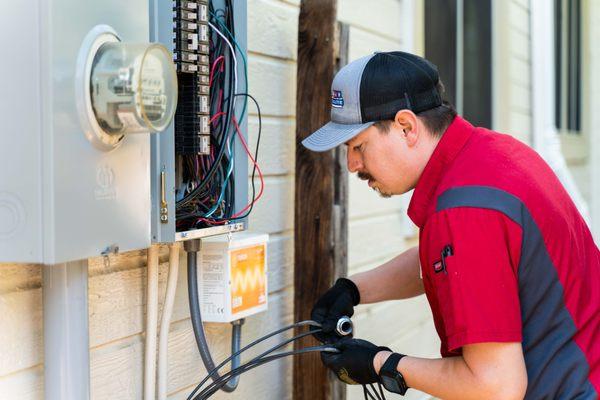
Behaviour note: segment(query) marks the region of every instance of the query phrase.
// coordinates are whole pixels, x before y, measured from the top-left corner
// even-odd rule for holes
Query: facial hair
[[[365,172],[358,172],[357,175],[361,180],[374,180],[372,176],[369,174]]]
[[[357,174],[359,178],[359,179],[369,181],[367,180],[371,180],[375,181],[375,179],[369,174],[365,172],[358,172]],[[382,192],[379,188],[374,186],[373,189],[374,190],[383,198],[388,198],[392,197],[392,194],[387,192]]]
[[[383,192],[378,188],[376,187],[372,188],[380,195],[380,197],[384,198],[388,198],[392,197],[392,194],[388,192]]]

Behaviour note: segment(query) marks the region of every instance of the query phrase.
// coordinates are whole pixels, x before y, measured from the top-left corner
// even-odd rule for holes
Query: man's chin
[[[383,191],[377,187],[373,187],[373,191],[374,190],[381,196],[379,197],[385,198],[389,198],[393,196],[393,193]]]

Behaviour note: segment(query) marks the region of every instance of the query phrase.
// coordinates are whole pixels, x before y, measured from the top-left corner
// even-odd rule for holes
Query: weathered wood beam
[[[337,0],[302,0],[299,21],[296,132],[295,227],[295,321],[309,319],[312,307],[317,298],[330,287],[336,278],[347,273],[347,174],[345,164],[345,147],[323,153],[314,153],[304,148],[300,143],[304,138],[330,120],[330,88],[335,72],[347,62],[348,36],[348,27],[337,23]],[[325,369],[320,360],[319,354],[310,354],[294,358],[294,396],[295,400],[345,399],[345,386]],[[318,344],[312,337],[295,344],[297,348]]]

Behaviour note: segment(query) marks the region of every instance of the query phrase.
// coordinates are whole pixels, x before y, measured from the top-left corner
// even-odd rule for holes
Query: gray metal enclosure
[[[82,67],[77,60],[84,38],[97,24],[109,25],[117,32],[122,42],[148,43],[149,13],[147,0],[86,0],[44,0],[29,2],[15,1],[3,2],[0,14],[0,47],[3,53],[0,69],[0,117],[2,124],[0,139],[0,262],[30,262],[50,264],[97,256],[108,248],[124,251],[148,247],[150,243],[150,134],[127,135],[119,147],[111,151],[97,150],[86,138],[82,129],[76,96],[76,83]]]
[[[151,140],[151,186],[152,200],[151,204],[152,216],[151,230],[153,242],[172,242],[246,229],[247,219],[237,221],[227,225],[191,231],[176,233],[175,204],[176,171],[175,158],[175,143],[174,124],[173,121],[161,135],[153,136]],[[173,14],[171,1],[157,0],[149,0],[150,18],[150,41],[162,43],[173,52]],[[248,201],[248,158],[240,141],[236,139],[234,152],[235,208],[236,212],[244,208]],[[234,7],[236,40],[243,52],[247,54],[247,6],[246,1],[234,0]],[[161,175],[164,171],[165,187],[165,196],[169,217],[167,222],[161,221],[160,215],[161,195]],[[239,83],[238,88],[245,88],[246,82],[242,60],[238,58],[237,70]],[[241,131],[247,139],[247,117],[240,125]],[[236,106],[236,114],[240,113],[243,101],[239,101]],[[214,7],[219,7],[224,1],[213,1]]]
[[[0,45],[4,55],[0,64],[0,117],[3,122],[0,139],[0,261],[52,264],[98,256],[108,251],[125,251],[149,247],[151,242],[167,242],[244,229],[247,220],[201,231],[175,234],[175,159],[173,122],[163,133],[127,135],[118,148],[105,152],[94,147],[84,134],[76,91],[82,68],[79,53],[86,34],[99,25],[109,25],[124,43],[162,42],[169,50],[173,48],[172,2],[160,0],[102,0],[51,0],[26,3],[15,1],[4,4],[0,17]],[[247,156],[240,142],[236,139],[234,168],[235,190],[235,211],[241,210],[248,202],[248,167]],[[234,0],[236,39],[245,53],[247,45],[247,2]],[[163,170],[166,178],[166,197],[169,217],[168,224],[160,221],[160,180]],[[246,86],[242,60],[238,65],[239,88]],[[247,124],[245,119],[240,127],[246,136]],[[31,21],[25,30],[22,21]],[[236,106],[239,115],[242,101]]]

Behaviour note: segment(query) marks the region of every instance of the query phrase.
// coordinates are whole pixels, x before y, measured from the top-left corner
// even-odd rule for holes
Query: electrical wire
[[[293,329],[305,326],[319,327],[322,325],[311,320],[305,320],[287,326],[279,329],[264,336],[250,343],[231,355],[210,371],[209,371],[207,375],[196,387],[191,393],[187,400],[190,400],[196,391],[204,385],[208,379],[215,375],[217,371],[225,365],[231,360],[239,355],[243,352],[268,339],[272,337],[287,331]]]
[[[208,183],[212,182],[215,175],[220,179],[216,181],[223,181],[218,172],[221,168],[227,142],[230,123],[234,108],[234,102],[230,97],[227,103],[227,110],[225,114],[225,121],[221,128],[221,132],[222,140],[218,141],[217,132],[213,132],[213,137],[217,145],[218,150],[211,162],[208,172],[203,177],[203,178],[194,189],[182,196],[176,204],[177,216],[180,221],[193,216],[200,211],[198,208],[198,198],[206,197],[213,198],[211,191],[214,191],[215,187],[221,185],[211,185],[207,188]],[[237,72],[231,70],[232,64],[228,62],[229,68],[229,72],[225,74],[222,80],[229,79],[228,87],[231,88],[235,86],[233,79]],[[233,16],[231,8],[227,18],[229,24],[233,26]],[[219,53],[211,52],[213,56]],[[228,2],[229,7],[232,4]],[[184,170],[184,179],[186,178]],[[193,175],[189,178],[195,178]]]
[[[206,213],[206,217],[212,216],[222,202],[225,195],[226,191],[233,168],[234,164],[233,162],[234,158],[231,152],[231,143],[225,138],[227,148],[230,153],[229,165],[227,169],[227,174],[222,185],[221,193],[218,199],[213,207]],[[208,24],[211,29],[220,36],[230,49],[231,55],[233,62],[234,84],[234,93],[237,93],[238,89],[237,59],[235,49],[225,35],[214,25],[209,21]],[[233,98],[229,100],[233,102]]]
[[[253,163],[253,169],[251,178],[252,192],[252,200],[250,204],[241,211],[242,212],[248,208],[247,212],[242,215],[238,216],[234,216],[228,219],[229,221],[233,220],[244,219],[251,213],[255,203],[262,195],[262,188],[264,188],[264,183],[260,169],[258,166],[258,152],[260,145],[261,136],[262,130],[262,117],[260,107],[258,101],[251,95],[247,93],[238,93],[233,96],[245,96],[251,99],[255,104],[257,109],[258,119],[258,128],[257,141],[255,149],[255,153]],[[261,193],[256,197],[255,179],[255,175],[258,168],[259,172],[259,175],[261,179]],[[240,136],[241,139],[247,152],[249,153],[247,146],[241,135]],[[250,156],[251,160],[253,158]]]
[[[315,332],[319,332],[323,330],[317,329],[302,333],[284,341],[279,343],[260,354],[252,359],[246,363],[246,365],[254,362],[259,360],[277,350],[287,345],[307,336],[311,335]],[[215,373],[218,368],[213,369],[213,371],[207,375],[210,376]],[[203,384],[198,385],[201,387]]]
[[[212,33],[210,42],[211,68],[210,74],[211,112],[211,135],[214,143],[209,156],[200,156],[184,162],[184,181],[190,181],[184,185],[178,185],[177,203],[176,203],[178,231],[228,223],[237,220],[246,218],[252,210],[257,198],[255,181],[257,166],[253,166],[252,181],[252,200],[249,205],[234,214],[234,181],[233,176],[235,153],[234,143],[236,136],[243,137],[238,131],[240,122],[244,119],[247,106],[248,67],[245,55],[236,39],[232,4],[231,0],[226,0],[224,8],[214,9],[212,3],[209,4],[210,25]],[[244,93],[237,93],[241,81],[237,75],[239,66],[238,57],[242,59],[244,76],[243,85],[246,89]],[[238,109],[236,100],[237,96],[244,96],[240,116],[236,115]],[[257,160],[262,121],[259,114],[259,134],[254,159]],[[253,99],[257,107],[259,102]],[[223,96],[224,91],[230,94]],[[224,84],[229,79],[229,85]],[[250,151],[245,149],[250,156]]]
[[[215,223],[226,223],[232,220],[243,218],[248,215],[251,209],[256,202],[262,197],[264,190],[264,178],[261,170],[258,164],[251,154],[247,144],[240,130],[236,120],[234,117],[233,121],[236,131],[245,150],[253,164],[255,169],[258,171],[261,184],[261,187],[259,192],[253,200],[246,206],[227,220],[221,221],[216,220],[212,221],[206,218],[200,218],[200,220],[207,221]],[[248,211],[243,217],[241,215],[248,210]]]
[[[378,400],[383,400],[379,394],[377,390],[373,384],[371,383],[370,382],[369,386],[375,395],[375,396],[377,399]]]
[[[382,400],[386,400],[382,386],[380,382],[376,383],[378,384],[379,393],[380,393]]]
[[[373,396],[368,389],[366,385],[363,384],[362,386],[363,388],[363,393],[365,400],[376,400]]]
[[[186,400],[201,400],[208,399],[231,380],[246,372],[264,364],[284,357],[318,351],[339,352],[336,347],[329,345],[314,346],[280,353],[272,354],[275,351],[300,339],[315,333],[321,331],[320,324],[314,321],[306,320],[281,328],[258,339],[245,346],[233,354],[211,370],[207,374],[188,396]],[[294,328],[302,327],[303,326],[308,326],[317,328],[296,335],[283,341],[264,351],[241,365],[234,367],[229,371],[221,375],[218,374],[218,370],[224,366],[230,361],[249,349],[262,342],[272,337]],[[365,400],[386,400],[381,384],[378,382],[378,391],[373,384],[363,385],[363,392]],[[207,386],[202,388],[211,377],[214,380]]]
[[[330,345],[320,345],[276,354],[269,356],[267,356],[255,361],[247,363],[225,374],[221,377],[220,381],[216,381],[193,398],[195,400],[203,400],[208,398],[218,391],[219,389],[218,385],[224,384],[229,379],[234,376],[236,376],[262,365],[275,360],[293,355],[298,355],[313,352],[339,352],[338,349]]]

